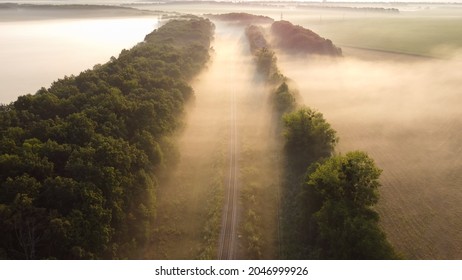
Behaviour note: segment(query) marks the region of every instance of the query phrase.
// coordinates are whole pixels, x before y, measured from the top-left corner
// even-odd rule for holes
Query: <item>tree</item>
[[[297,173],[304,172],[308,166],[319,159],[329,157],[332,153],[337,142],[336,132],[331,127],[329,123],[324,119],[322,114],[307,107],[303,107],[294,112],[284,115],[283,119],[285,128],[284,134],[286,139],[285,149],[289,157],[290,164]]]
[[[264,47],[257,50],[255,54],[256,58],[257,70],[263,77],[265,79],[269,82],[275,84],[279,83],[284,80],[285,77],[281,74],[277,66],[277,58],[274,52],[266,47]]]
[[[308,175],[307,190],[314,189],[321,201],[321,208],[313,216],[317,226],[317,233],[315,237],[316,242],[313,248],[314,257],[324,259],[390,259],[397,258],[385,235],[378,225],[379,217],[372,207],[378,202],[379,177],[382,171],[376,167],[374,161],[365,153],[360,151],[348,152],[345,156],[339,155],[330,158],[322,163],[318,163],[315,171]]]
[[[365,153],[360,151],[348,152],[345,156],[338,155],[326,160],[323,164],[318,164],[317,168],[309,177],[308,185],[314,187],[318,193],[322,196],[324,200],[339,201],[348,201],[354,208],[367,208],[377,203],[378,199],[378,188],[380,184],[378,180],[381,173],[380,169],[376,167],[374,161]]]
[[[296,100],[293,93],[291,91],[288,86],[286,82],[283,82],[276,90],[274,94],[274,106],[277,112],[281,114],[281,115],[285,113],[290,112],[294,110],[296,106]]]

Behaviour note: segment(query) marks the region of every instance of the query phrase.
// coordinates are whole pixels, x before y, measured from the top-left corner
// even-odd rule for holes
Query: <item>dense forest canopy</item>
[[[156,190],[158,173],[166,166],[173,164],[175,152],[169,136],[181,126],[184,104],[194,95],[188,81],[201,70],[209,58],[209,48],[215,26],[207,19],[191,18],[186,20],[173,20],[145,37],[145,41],[129,50],[123,50],[118,58],[112,57],[108,63],[99,65],[76,76],[66,77],[53,83],[49,89],[41,88],[36,94],[21,96],[14,102],[0,108],[0,238],[0,258],[21,259],[50,259],[136,258],[140,247],[152,238],[151,226],[156,212]]]

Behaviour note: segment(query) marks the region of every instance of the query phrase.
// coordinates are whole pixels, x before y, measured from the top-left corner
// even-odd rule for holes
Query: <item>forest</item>
[[[166,170],[175,164],[177,153],[172,136],[182,125],[185,104],[194,97],[194,92],[188,82],[202,70],[209,57],[209,52],[214,26],[209,20],[193,17],[182,20],[172,20],[146,36],[145,40],[129,50],[123,50],[117,58],[112,57],[110,61],[74,76],[65,77],[56,81],[48,88],[41,88],[33,95],[20,96],[16,101],[0,108],[0,239],[0,259],[112,259],[139,258],[142,247],[153,237],[152,224],[156,216],[156,191],[159,179]]]

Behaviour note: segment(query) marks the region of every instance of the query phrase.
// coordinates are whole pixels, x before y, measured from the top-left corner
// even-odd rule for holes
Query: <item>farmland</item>
[[[297,82],[305,102],[323,112],[328,120],[338,132],[340,139],[338,151],[343,152],[360,149],[368,152],[383,170],[381,181],[381,199],[377,209],[381,216],[382,224],[390,241],[404,258],[419,259],[461,259],[460,221],[462,196],[459,187],[462,181],[460,173],[462,166],[459,154],[462,148],[460,130],[462,128],[460,107],[462,102],[459,93],[460,62],[418,60],[414,59],[397,61],[393,59],[393,55],[386,55],[387,60],[374,60],[366,61],[355,58],[334,62],[314,62],[308,67],[302,67],[302,62],[297,62],[288,58],[281,58],[281,68]],[[383,53],[375,53],[375,59]],[[334,79],[336,83],[325,83]]]
[[[310,27],[318,33],[329,38],[341,45],[415,55],[443,58],[447,58],[462,45],[462,22],[460,18],[448,17],[418,17],[402,15],[389,15],[382,17],[375,17],[371,16],[346,18],[325,18],[321,20],[317,19],[308,20],[300,18],[293,21],[304,26]]]

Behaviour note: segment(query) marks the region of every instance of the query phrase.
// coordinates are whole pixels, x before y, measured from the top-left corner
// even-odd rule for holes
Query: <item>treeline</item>
[[[112,57],[108,63],[97,66],[78,75],[56,80],[49,89],[42,88],[34,95],[21,96],[14,103],[0,107],[0,258],[17,259],[94,259],[139,258],[138,252],[152,237],[152,226],[156,213],[156,190],[158,177],[162,170],[174,164],[176,152],[170,136],[181,126],[184,105],[194,94],[187,82],[201,70],[209,58],[209,49],[214,27],[208,19],[192,18],[188,20],[173,20],[145,37],[145,41],[128,50],[123,50],[117,58]]]
[[[259,15],[255,15],[247,13],[239,12],[240,13],[232,12],[234,13],[220,14],[206,14],[205,16],[213,20],[217,20],[242,24],[262,24],[271,23],[275,21],[271,18],[266,16]]]
[[[258,27],[248,27],[246,33],[257,66],[257,70],[271,88],[271,100],[276,120],[283,123],[279,130],[284,136],[284,164],[281,201],[282,214],[281,237],[282,246],[281,257],[292,259],[394,259],[396,255],[378,224],[379,217],[372,207],[378,202],[379,177],[381,170],[376,167],[374,162],[366,153],[358,151],[343,155],[334,153],[338,139],[335,131],[325,119],[321,113],[298,104],[296,92],[288,79],[278,71],[276,55],[268,45],[258,49],[255,40],[261,41],[262,33],[258,34]]]
[[[304,55],[311,54],[319,55],[338,56],[342,56],[342,50],[334,45],[331,40],[323,38],[314,32],[299,25],[293,25],[289,21],[275,21],[271,26],[271,33],[274,38],[274,45],[288,53],[293,54],[300,54]]]
[[[313,9],[332,10],[336,11],[355,12],[360,13],[358,12],[373,13],[392,13],[396,14],[400,13],[400,10],[396,8],[373,7],[360,7],[338,6],[330,6],[323,4],[325,5],[307,4],[309,5],[298,5],[297,8],[300,9]]]
[[[312,54],[317,55],[340,56],[342,55],[342,50],[333,44],[331,40],[323,38],[314,32],[301,26],[295,25],[287,21],[281,21],[276,21],[271,24],[270,31],[272,38],[271,43],[276,47],[289,54]],[[246,29],[246,35],[250,45],[250,49],[253,54],[261,48],[270,48],[268,41],[265,37],[263,27],[256,25],[249,25]]]
[[[266,39],[264,35],[263,30],[260,26],[251,25],[246,28],[245,33],[249,43],[250,51],[253,54],[257,72],[263,82],[270,86],[272,92],[271,97],[271,102],[276,113],[278,114],[277,119],[281,119],[282,115],[295,109],[298,97],[298,93],[294,90],[289,88],[289,84],[292,84],[291,80],[284,76],[279,69],[277,65],[277,58],[275,53]]]
[[[261,26],[251,25],[246,27],[245,32],[249,45],[251,53],[255,55],[255,53],[259,51],[261,49],[270,47],[263,33],[263,30]]]

